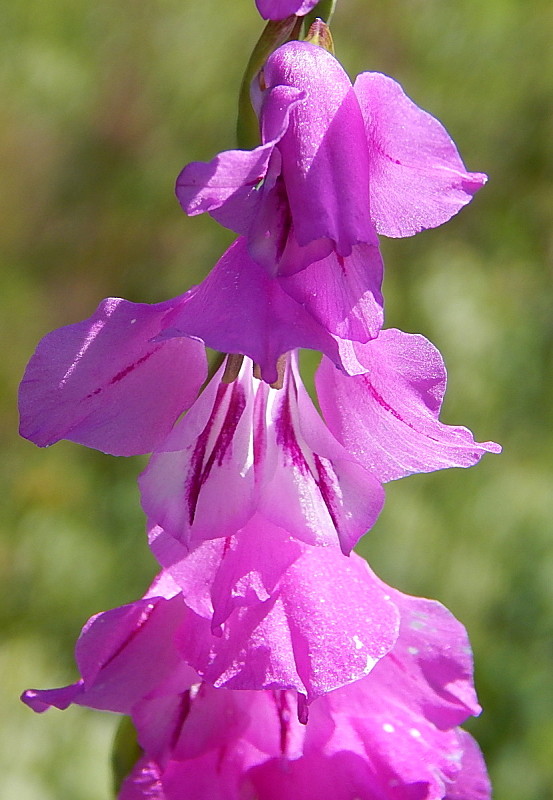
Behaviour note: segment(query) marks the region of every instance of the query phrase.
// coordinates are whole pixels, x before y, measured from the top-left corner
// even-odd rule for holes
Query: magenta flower
[[[267,526],[281,528],[290,536],[312,545],[338,545],[348,554],[362,534],[373,525],[383,505],[384,495],[379,481],[350,455],[332,436],[317,413],[301,381],[293,356],[284,367],[283,389],[275,389],[252,377],[252,363],[245,359],[238,378],[230,384],[221,383],[223,367],[186,416],[158,447],[140,481],[143,505],[151,527],[159,526],[190,550],[206,540],[234,536],[257,514],[257,548],[264,549],[265,539],[261,533]]]
[[[377,246],[376,232],[390,236],[408,236],[443,223],[460,210],[487,179],[483,174],[467,172],[449,135],[438,121],[417,107],[391,78],[377,73],[361,73],[353,85],[337,60],[324,49],[306,42],[289,42],[270,55],[263,72],[263,90],[256,94],[262,143],[252,151],[233,150],[221,153],[209,163],[195,162],[185,167],[177,180],[176,192],[183,209],[190,215],[208,212],[227,228],[247,237],[250,255],[272,273],[291,274],[334,253],[340,258],[348,258],[357,244]]]
[[[314,7],[319,0],[256,0],[256,5],[260,14],[263,19],[280,20],[292,15],[303,16],[309,13]]]
[[[191,623],[181,599],[167,575],[160,579],[143,601],[96,616],[85,626],[75,652],[83,678],[75,685],[58,690],[26,692],[23,700],[38,712],[52,706],[65,708],[71,703],[131,714],[144,754],[122,786],[120,800],[155,798],[159,800],[241,800],[254,797],[264,800],[300,796],[306,800],[330,800],[419,798],[423,800],[488,800],[489,785],[481,755],[472,739],[456,726],[480,710],[473,689],[470,650],[464,629],[446,609],[436,602],[406,596],[371,578],[399,611],[401,624],[392,644],[365,677],[314,700],[304,725],[297,718],[295,691],[279,688],[279,682],[261,692],[214,687],[189,669],[195,655],[181,633]],[[341,562],[366,571],[363,561],[355,557]],[[368,579],[370,572],[352,583],[354,605],[358,587]],[[279,655],[276,650],[265,655],[266,670]],[[362,626],[353,640],[362,647]],[[311,641],[307,640],[301,649],[305,658]],[[321,549],[309,550],[319,558]],[[326,643],[332,645],[333,631]]]
[[[228,296],[218,275],[220,264],[204,284],[176,300],[152,306],[109,300],[102,304],[91,319],[50,333],[40,344],[27,369],[21,388],[22,433],[43,446],[64,437],[111,453],[129,455],[154,449],[154,456],[141,481],[143,501],[151,529],[159,527],[191,551],[210,540],[244,535],[249,524],[257,531],[257,547],[269,548],[275,526],[288,536],[312,545],[339,545],[346,554],[374,523],[383,505],[382,482],[414,472],[474,464],[485,451],[498,452],[495,443],[476,444],[469,431],[440,424],[438,416],[445,385],[445,371],[439,353],[424,338],[387,330],[367,344],[342,344],[341,351],[357,377],[344,376],[323,360],[317,379],[318,394],[330,431],[322,422],[303,387],[293,358],[288,357],[281,389],[274,389],[254,378],[247,358],[237,380],[223,385],[218,374],[195,403],[194,399],[206,372],[202,345],[183,336],[186,318],[197,321],[196,335],[207,335],[211,325],[221,340],[208,338],[206,343],[232,350],[241,344],[234,336],[248,337],[240,305],[232,302],[223,316]],[[257,268],[264,282],[278,282]],[[190,412],[175,426],[175,419],[192,405]],[[302,279],[312,268],[286,280]],[[254,324],[251,342],[257,342]],[[261,302],[252,306],[263,313]]]

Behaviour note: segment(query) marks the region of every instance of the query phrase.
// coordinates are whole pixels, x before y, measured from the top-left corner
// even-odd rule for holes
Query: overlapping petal
[[[90,319],[56,330],[44,337],[28,365],[20,389],[21,434],[43,447],[64,438],[117,455],[131,455],[152,451],[169,432],[174,422],[193,402],[206,376],[206,361],[202,343],[222,351],[249,355],[259,366],[264,379],[271,383],[277,379],[276,363],[280,355],[298,347],[322,351],[338,365],[343,365],[340,348],[341,337],[363,341],[377,334],[382,322],[382,263],[378,249],[361,245],[345,260],[333,254],[299,274],[280,279],[272,277],[250,257],[243,237],[233,244],[202,283],[185,294],[163,303],[151,305],[133,303],[113,297],[103,301]],[[322,285],[318,283],[317,274],[326,276]]]
[[[382,276],[382,262],[377,248],[360,245],[349,258],[339,259],[334,253],[300,274],[284,278],[272,277],[250,257],[245,237],[234,242],[200,285],[186,294],[182,301],[166,319],[165,336],[187,336],[199,338],[208,346],[221,351],[247,355],[259,366],[264,380],[271,383],[277,380],[276,362],[279,356],[293,349],[304,348],[323,352],[338,366],[344,365],[340,353],[340,338],[344,336],[366,341],[377,334],[382,323],[382,297],[380,291]],[[325,281],[318,280],[318,275],[325,277]]]
[[[293,537],[312,545],[340,545],[347,554],[363,533],[374,524],[383,504],[383,490],[374,476],[353,459],[326,428],[302,385],[296,365],[290,362],[285,370],[283,389],[274,389],[252,376],[252,364],[245,360],[238,378],[230,384],[221,383],[221,371],[187,415],[157,449],[140,481],[143,506],[151,528],[159,526],[191,550],[207,539],[231,537],[247,524],[255,512]]]
[[[254,796],[263,800],[279,800],[283,797],[300,796],[309,800],[348,800],[352,798],[392,800],[399,798],[483,800],[491,795],[483,759],[471,737],[454,726],[479,710],[473,688],[470,650],[464,629],[441,604],[391,592],[402,616],[398,642],[367,677],[313,701],[306,726],[300,725],[294,713],[294,699],[290,692],[230,693],[229,697],[203,686],[191,703],[205,704],[205,714],[199,710],[188,732],[186,720],[165,771],[158,776],[169,800],[181,800],[183,783],[176,778],[189,775],[194,757],[207,760],[210,752],[226,753],[219,774],[224,773],[228,798]],[[197,726],[204,726],[203,747],[197,748]],[[229,732],[216,723],[224,715],[230,719]],[[209,795],[209,785],[203,782],[201,790]]]
[[[276,589],[267,601],[248,606],[239,606],[213,636],[207,634],[210,621],[183,627],[179,636],[180,650],[205,681],[214,686],[242,690],[249,689],[292,688],[299,693],[299,715],[304,718],[308,715],[305,704],[339,687],[359,679],[368,674],[393,645],[397,637],[398,613],[387,592],[372,574],[363,560],[354,554],[346,560],[336,547],[318,548],[303,546],[299,557],[283,572]]]
[[[208,371],[203,345],[184,337],[165,340],[155,339],[162,332],[166,315],[182,302],[182,297],[154,305],[133,303],[116,298],[109,298],[101,303],[94,315],[85,321],[55,330],[44,337],[28,365],[20,387],[21,435],[44,447],[65,438],[115,455],[131,455],[148,452],[169,432],[178,416],[193,403]]]
[[[365,121],[370,173],[370,199],[372,216],[378,232],[386,236],[399,237],[410,236],[424,229],[437,227],[448,220],[466,204],[488,179],[484,174],[467,172],[454,143],[441,123],[407,97],[398,83],[388,76],[366,72],[357,77],[354,87]]]
[[[168,318],[168,324],[164,337],[185,336],[200,338],[207,346],[223,352],[245,354],[260,366],[263,379],[272,384],[277,378],[276,362],[279,356],[296,347],[323,351],[337,364],[340,360],[338,346],[335,338],[300,304],[284,291],[278,279],[273,278],[249,257],[245,239],[239,238],[227,251],[200,285],[187,294],[183,302]]]
[[[314,8],[319,0],[256,0],[256,5],[260,14],[263,19],[280,20],[292,15],[303,16]]]
[[[153,797],[168,800],[202,800],[212,798],[275,800],[299,794],[307,800],[351,800],[352,795],[363,800],[411,800],[489,800],[489,785],[481,755],[471,738],[454,726],[479,710],[473,690],[470,651],[464,628],[437,602],[406,596],[383,585],[360,558],[339,559],[334,566],[327,550],[305,548],[312,575],[307,579],[305,565],[289,578],[304,598],[293,617],[304,632],[303,659],[311,657],[309,630],[317,628],[321,654],[325,644],[341,643],[349,653],[348,636],[353,639],[354,650],[363,650],[365,637],[383,642],[384,627],[366,627],[365,614],[376,600],[375,622],[388,608],[392,634],[371,671],[360,679],[342,681],[340,688],[315,695],[302,724],[297,715],[296,686],[287,689],[280,678],[260,691],[250,690],[260,671],[260,663],[249,656],[240,665],[250,684],[238,692],[235,679],[222,681],[220,688],[200,679],[187,663],[199,661],[191,633],[198,620],[184,603],[172,578],[165,572],[142,601],[94,617],[84,629],[77,650],[82,677],[75,703],[132,714],[144,754],[124,783],[120,796],[124,800],[142,800]],[[359,606],[360,616],[341,619],[346,626],[340,634],[337,625],[323,642],[320,632],[328,601],[337,602],[340,609]],[[36,710],[68,704],[61,690],[26,693],[24,700]],[[264,673],[276,676],[276,664],[283,659],[279,648],[267,650],[274,641],[266,637]],[[228,642],[224,635],[217,640],[223,647],[213,653],[205,671],[212,671]],[[324,586],[315,620],[310,621],[316,591]],[[242,636],[244,646],[254,650],[258,629],[252,625],[252,639]],[[283,595],[293,590],[283,584]]]
[[[267,135],[262,145],[252,151],[236,150],[226,151],[218,155],[210,162],[194,162],[186,166],[179,175],[176,182],[176,194],[185,211],[191,216],[206,212],[215,212],[218,208],[224,207],[220,221],[228,227],[238,233],[247,232],[262,195],[259,190],[260,184],[266,177],[275,146],[287,130],[290,111],[301,99],[302,91],[293,87],[280,87],[266,99],[271,116],[266,131]]]
[[[304,42],[288,42],[270,56],[264,68],[264,75],[268,96],[279,87],[284,86],[301,90],[304,97],[291,109],[288,126],[278,145],[282,161],[282,176],[293,221],[295,238],[301,247],[317,239],[330,238],[338,255],[349,256],[353,244],[377,242],[369,210],[369,163],[363,117],[351,81],[338,61],[326,49]],[[261,113],[262,126],[272,112],[265,100]]]
[[[304,545],[297,560],[284,569],[272,596],[264,602],[236,607],[214,634],[210,618],[194,612],[185,598],[191,591],[187,584],[181,589],[175,578],[182,579],[178,564],[163,572],[143,600],[94,616],[83,630],[75,653],[82,678],[74,685],[55,690],[27,691],[22,699],[37,712],[52,706],[64,709],[71,703],[131,714],[141,699],[162,699],[184,691],[200,679],[216,687],[250,690],[293,689],[300,697],[299,714],[307,715],[306,703],[368,674],[397,641],[399,620],[398,611],[385,588],[358,556],[346,560],[337,548],[310,548]]]
[[[301,271],[289,276],[282,275],[279,282],[283,289],[303,307],[308,310],[311,316],[339,340],[365,342],[377,336],[383,324],[383,299],[381,291],[383,264],[379,249],[371,245],[354,245],[350,257],[340,257],[334,252],[325,258],[309,265]],[[338,366],[346,370],[345,360],[340,356]]]
[[[352,377],[343,375],[324,358],[316,376],[317,393],[324,417],[330,429],[352,454],[382,481],[393,480],[412,473],[426,472],[449,467],[467,467],[476,463],[485,452],[500,452],[500,446],[493,442],[476,443],[469,429],[443,424],[438,419],[446,384],[446,371],[439,351],[423,336],[391,329],[382,331],[378,338],[364,344],[353,344],[353,350],[364,373]]]

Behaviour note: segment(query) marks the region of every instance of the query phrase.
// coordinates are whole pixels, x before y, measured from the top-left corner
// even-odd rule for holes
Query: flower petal
[[[458,734],[463,750],[460,771],[452,784],[448,785],[444,800],[490,800],[492,793],[491,786],[483,756],[477,743],[466,731],[459,730]]]
[[[162,770],[156,762],[143,756],[136,764],[129,775],[125,779],[118,794],[118,800],[171,800],[165,792],[161,782]]]
[[[322,545],[337,544],[337,538],[344,553],[348,554],[357,541],[375,522],[384,502],[384,495],[381,485],[374,476],[354,461],[330,433],[316,411],[301,381],[296,363],[287,370],[284,389],[271,395],[269,413],[273,421],[266,433],[266,447],[263,459],[259,458],[260,484],[258,509],[263,515],[298,538],[310,544]]]
[[[377,336],[383,324],[383,298],[381,292],[383,265],[379,249],[371,245],[355,245],[350,256],[343,258],[334,252],[327,257],[290,276],[280,278],[281,285],[287,293],[308,310],[311,315],[332,334],[342,339],[365,342]]]
[[[454,143],[440,122],[414,104],[404,93],[400,85],[386,75],[367,72],[357,76],[354,87],[364,118],[369,152],[370,178],[370,199],[372,216],[379,234],[394,237],[410,236],[424,229],[436,227],[447,221],[464,206],[488,179],[484,174],[467,172]]]
[[[164,693],[170,694],[188,687],[198,679],[195,673],[180,657],[173,641],[175,633],[184,621],[187,612],[181,594],[168,599],[161,597],[146,598],[131,604],[110,610],[92,617],[83,629],[76,648],[76,658],[83,679],[77,684],[60,689],[27,692],[22,698],[37,711],[46,710],[36,706],[41,702],[45,706],[64,708],[71,702],[88,707],[128,714],[136,703],[146,696]]]
[[[501,448],[494,442],[476,443],[469,429],[442,424],[438,418],[446,383],[446,374],[440,352],[423,336],[390,329],[381,332],[378,338],[367,343],[354,345],[355,354],[366,370],[365,375],[345,376],[323,359],[316,376],[317,393],[325,421],[334,434],[356,458],[382,481],[394,480],[413,473],[426,472],[449,467],[468,467],[476,463],[485,452],[499,452]]]
[[[256,513],[236,535],[221,539],[206,541],[190,552],[159,527],[152,528],[149,535],[150,545],[155,556],[180,587],[186,604],[200,616],[210,619],[212,630],[216,635],[220,634],[220,627],[236,607],[250,606],[267,601],[275,591],[283,574],[303,552],[300,543],[283,530],[276,527]]]
[[[338,364],[339,354],[337,343],[327,330],[285,292],[276,278],[270,277],[266,270],[251,259],[245,238],[239,238],[230,247],[203,282],[189,293],[168,319],[168,327],[163,336],[187,336],[199,338],[208,346],[223,352],[245,354],[260,366],[263,379],[272,384],[277,378],[276,361],[281,354],[299,347],[322,351]]]
[[[189,548],[207,539],[230,536],[245,524],[254,511],[253,438],[252,419],[253,401],[251,380],[237,380],[230,384],[221,383],[222,367],[185,418],[180,421],[154,454],[140,480],[142,503],[151,527],[158,525]]]
[[[291,87],[282,87],[280,91],[268,99],[271,115],[268,135],[263,144],[251,151],[233,150],[222,152],[209,162],[192,162],[183,169],[177,178],[175,191],[183,210],[191,216],[206,212],[212,213],[218,221],[238,233],[246,233],[257,208],[260,197],[258,189],[260,183],[264,180],[275,145],[283,135],[288,125],[290,111],[302,96],[302,92]]]
[[[207,373],[205,353],[200,343],[185,338],[153,341],[163,328],[166,314],[181,303],[181,298],[154,305],[138,304],[110,297],[102,302],[93,316],[82,322],[55,330],[43,338],[28,365],[20,389],[21,435],[41,446],[48,446],[63,438],[116,455],[132,455],[151,451],[168,433],[178,416],[192,404]]]
[[[371,575],[362,559],[354,555],[347,559],[335,547],[317,548],[305,546],[303,555],[292,563],[281,579],[279,592],[263,604],[236,609],[224,625],[221,637],[209,637],[201,626],[186,626],[178,636],[183,658],[196,669],[205,681],[217,687],[241,689],[294,688],[311,702],[315,698],[368,674],[375,665],[393,646],[397,637],[398,617],[395,605],[388,600],[388,595]]]
[[[436,601],[410,596],[387,586],[392,602],[398,607],[401,621],[399,637],[393,651],[393,657],[386,660],[381,669],[378,664],[370,678],[375,693],[384,705],[393,697],[397,703],[411,709],[413,713],[424,717],[439,729],[451,728],[463,722],[471,715],[478,715],[481,710],[477,700],[473,682],[473,663],[470,645],[465,628],[446,608]]]
[[[317,4],[318,0],[256,0],[256,5],[260,14],[263,19],[280,20],[292,15],[302,16],[307,14]]]
[[[369,212],[369,168],[363,117],[349,78],[338,61],[325,49],[309,43],[292,41],[282,46],[269,57],[264,69],[264,76],[267,87],[285,86],[294,87],[304,92],[304,98],[291,109],[289,124],[278,145],[282,158],[282,170],[298,245],[304,246],[317,239],[331,238],[339,255],[348,256],[353,245],[359,242],[377,243]],[[264,106],[261,113],[262,120],[269,112]]]

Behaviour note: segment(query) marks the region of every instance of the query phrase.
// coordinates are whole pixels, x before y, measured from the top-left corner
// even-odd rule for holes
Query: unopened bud
[[[305,38],[305,41],[321,47],[334,55],[334,46],[332,37],[329,26],[321,19],[316,19],[311,25]]]

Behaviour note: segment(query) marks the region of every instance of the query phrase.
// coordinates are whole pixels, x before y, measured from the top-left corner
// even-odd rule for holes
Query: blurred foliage
[[[0,15],[0,154],[4,192],[0,195],[1,330],[5,345],[1,368],[2,505],[0,545],[3,696],[0,701],[2,769],[5,796],[26,800],[100,800],[110,797],[109,753],[117,719],[76,708],[38,718],[16,700],[23,688],[56,686],[75,679],[73,642],[88,615],[139,597],[156,570],[146,546],[135,478],[144,460],[111,458],[64,442],[45,452],[17,438],[15,400],[18,381],[38,339],[51,328],[87,317],[106,294],[153,302],[175,295],[202,278],[233,237],[208,218],[186,219],[171,194],[174,178],[185,163],[233,146],[237,93],[245,61],[262,27],[252,1],[128,0],[29,0],[3,5]],[[369,68],[398,78],[410,96],[442,120],[458,144],[469,168],[489,172],[490,182],[469,207],[445,227],[405,241],[385,241],[387,323],[427,335],[444,353],[451,379],[443,420],[470,426],[479,439],[495,439],[505,445],[502,457],[487,456],[477,468],[417,476],[389,485],[386,511],[360,548],[383,577],[400,589],[441,599],[468,627],[475,650],[477,684],[485,713],[470,725],[486,753],[498,800],[547,800],[553,796],[553,551],[551,511],[552,407],[552,158],[553,7],[548,0],[455,0],[340,0],[332,25],[337,54],[352,75]]]

